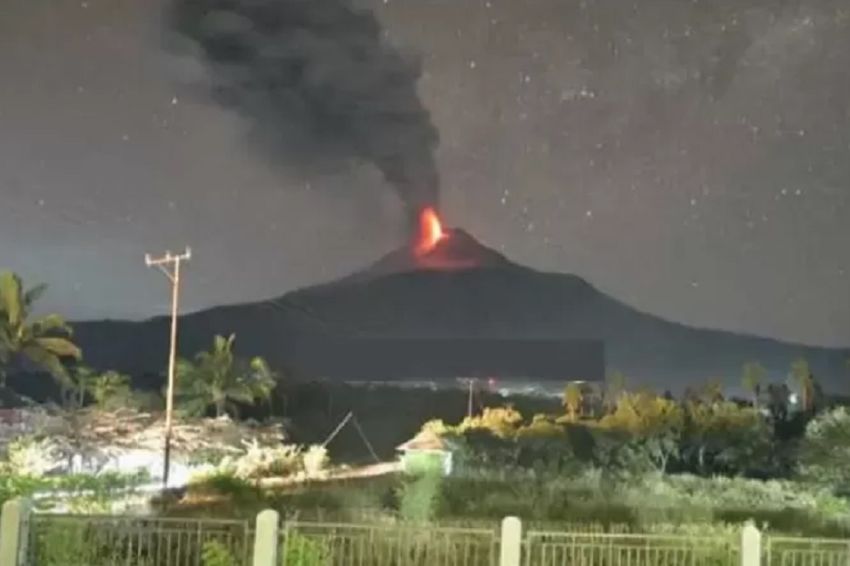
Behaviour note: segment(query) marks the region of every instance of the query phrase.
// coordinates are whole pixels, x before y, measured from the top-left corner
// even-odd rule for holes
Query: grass
[[[807,485],[789,481],[764,481],[735,478],[702,478],[694,476],[646,476],[615,484],[606,483],[598,474],[589,473],[569,478],[489,477],[482,475],[444,478],[440,483],[433,518],[436,522],[461,526],[492,526],[507,515],[519,516],[530,525],[570,525],[617,532],[646,531],[668,524],[692,525],[738,525],[750,519],[771,531],[803,536],[850,537],[850,503],[845,499]],[[253,499],[243,497],[245,486],[234,487],[225,481],[206,485],[207,492],[217,490],[221,500],[213,506],[198,499],[193,502],[185,498],[168,506],[165,512],[172,515],[213,516],[251,516],[265,508],[276,508],[284,516],[308,520],[354,522],[394,521],[401,517],[405,491],[402,486],[410,485],[410,480],[401,475],[316,484],[307,484],[282,490],[256,491]]]
[[[21,497],[35,498],[39,508],[48,509],[61,502],[86,508],[105,509],[117,498],[126,496],[127,492],[149,481],[149,475],[143,471],[135,474],[107,473],[97,475],[81,474],[61,476],[34,476],[9,473],[0,473],[0,505],[10,499]]]
[[[739,524],[751,519],[761,526],[790,534],[829,536],[850,536],[850,506],[846,500],[809,486],[789,481],[768,481],[722,478],[703,478],[692,476],[646,476],[627,483],[608,484],[592,476],[586,477],[514,482],[501,479],[473,478],[449,478],[443,485],[441,514],[446,517],[485,517],[493,519],[510,514],[521,515],[525,520],[558,523],[597,523],[605,525],[628,525],[631,529],[639,530],[662,524]]]

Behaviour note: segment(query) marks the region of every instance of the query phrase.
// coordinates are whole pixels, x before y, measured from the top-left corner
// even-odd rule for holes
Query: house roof
[[[449,449],[448,445],[439,435],[432,431],[422,431],[412,439],[398,446],[397,450],[405,452],[408,451],[445,451]]]

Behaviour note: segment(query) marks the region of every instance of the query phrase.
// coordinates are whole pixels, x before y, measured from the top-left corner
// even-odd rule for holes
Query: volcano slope
[[[239,354],[264,356],[277,369],[298,373],[299,348],[329,337],[391,337],[398,340],[437,337],[444,340],[485,339],[599,340],[604,342],[607,368],[619,370],[643,384],[675,391],[714,377],[736,386],[744,362],[757,360],[767,368],[773,379],[784,378],[794,358],[807,358],[817,379],[829,390],[837,389],[850,351],[789,344],[764,338],[685,326],[644,313],[614,299],[576,275],[540,272],[517,264],[458,229],[448,230],[430,251],[421,255],[408,246],[390,252],[369,267],[336,281],[294,291],[272,300],[220,307],[181,316],[179,350],[184,357],[209,347],[213,335],[236,333]],[[90,365],[138,374],[163,372],[168,344],[168,320],[163,317],[140,322],[100,321],[76,323],[76,335]]]

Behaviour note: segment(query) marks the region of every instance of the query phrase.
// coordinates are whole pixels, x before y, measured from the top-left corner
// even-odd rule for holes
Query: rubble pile
[[[140,412],[128,408],[112,412],[98,411],[79,411],[68,420],[76,432],[77,443],[81,446],[108,446],[120,449],[148,450],[161,451],[165,434],[165,419],[163,415]],[[176,455],[187,455],[207,450],[214,451],[240,453],[245,451],[245,442],[255,442],[262,446],[278,446],[285,438],[281,424],[263,425],[248,421],[242,422],[234,421],[227,417],[215,419],[174,420],[172,424],[172,453]]]

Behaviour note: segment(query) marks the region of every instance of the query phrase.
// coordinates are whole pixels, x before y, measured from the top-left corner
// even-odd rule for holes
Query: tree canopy
[[[217,417],[236,412],[239,404],[250,405],[259,400],[268,399],[276,383],[276,377],[263,358],[256,357],[247,361],[236,358],[233,352],[234,334],[227,338],[216,336],[211,350],[198,353],[193,361],[182,359],[178,361],[176,368],[176,395],[180,410],[193,415],[203,414],[212,407]]]
[[[33,317],[33,305],[46,291],[46,285],[38,285],[26,290],[19,275],[9,272],[2,272],[0,276],[0,379],[5,383],[6,372],[10,366],[30,364],[49,373],[64,387],[71,386],[68,371],[63,362],[67,360],[79,361],[82,357],[82,353],[72,340],[72,329],[59,314],[50,314],[39,317]]]
[[[850,485],[850,412],[843,406],[822,414],[808,423],[799,451],[799,473],[804,478],[833,487],[846,490]]]

